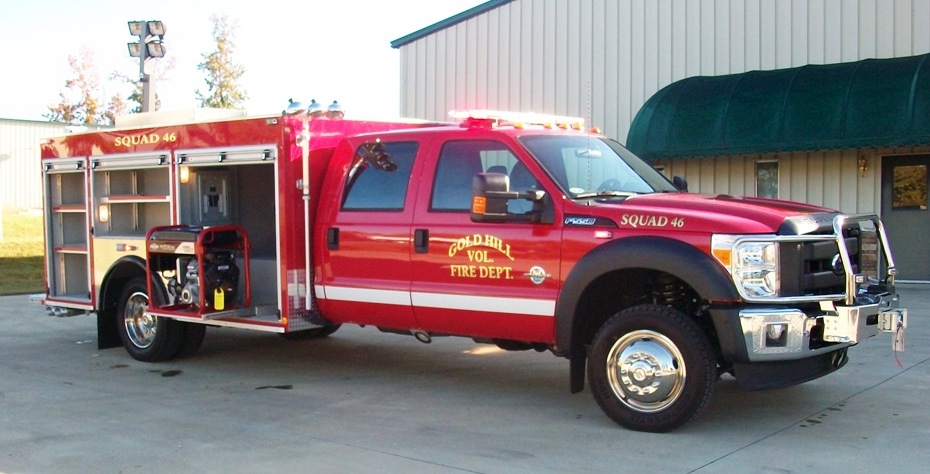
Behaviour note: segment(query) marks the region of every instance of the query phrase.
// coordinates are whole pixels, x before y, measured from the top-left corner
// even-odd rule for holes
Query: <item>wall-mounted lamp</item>
[[[101,204],[98,208],[98,221],[102,223],[106,223],[110,220],[109,208],[107,204]]]
[[[182,166],[181,168],[180,166],[180,182],[184,184],[188,183],[190,179],[190,168],[186,166]]]
[[[869,169],[869,164],[867,159],[864,155],[860,155],[858,159],[858,170],[861,177],[864,177],[866,173]]]

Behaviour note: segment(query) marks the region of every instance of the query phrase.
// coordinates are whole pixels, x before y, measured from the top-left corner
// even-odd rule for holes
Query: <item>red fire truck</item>
[[[47,295],[42,299],[54,314],[96,313],[100,348],[122,345],[138,361],[162,361],[195,353],[209,326],[255,329],[295,338],[327,337],[344,324],[368,325],[428,342],[437,335],[462,336],[510,350],[547,350],[569,361],[571,391],[582,391],[586,378],[599,405],[617,423],[636,430],[665,432],[686,423],[706,405],[720,376],[729,372],[747,390],[780,387],[812,380],[844,366],[849,348],[880,331],[893,333],[900,345],[907,316],[894,291],[895,266],[880,219],[871,215],[848,215],[812,205],[757,198],[687,193],[684,179],[670,180],[618,144],[573,118],[485,111],[457,112],[450,123],[347,120],[336,106],[325,110],[293,103],[281,115],[167,123],[157,113],[143,126],[70,135],[49,140],[41,146],[46,205]]]

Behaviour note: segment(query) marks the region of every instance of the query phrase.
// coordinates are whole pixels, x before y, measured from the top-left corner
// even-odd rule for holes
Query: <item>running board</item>
[[[278,309],[273,305],[267,305],[212,312],[204,314],[173,310],[162,308],[149,309],[145,314],[153,316],[169,318],[181,321],[224,327],[231,327],[279,333],[285,332]]]

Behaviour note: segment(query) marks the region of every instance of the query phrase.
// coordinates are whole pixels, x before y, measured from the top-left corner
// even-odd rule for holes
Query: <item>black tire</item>
[[[180,324],[183,330],[182,341],[178,352],[177,357],[181,358],[190,356],[197,352],[201,346],[204,340],[207,326],[203,324],[175,321],[176,324]]]
[[[675,309],[657,305],[641,305],[621,311],[604,323],[596,334],[588,359],[588,376],[594,398],[605,413],[618,424],[633,430],[649,432],[667,432],[679,427],[697,415],[711,399],[717,378],[716,364],[710,343],[696,322]]]
[[[177,355],[183,341],[184,332],[182,326],[176,321],[170,319],[151,316],[147,317],[144,313],[148,307],[149,301],[145,278],[139,277],[128,281],[122,290],[117,309],[117,323],[119,335],[123,345],[132,357],[138,360],[148,362],[156,362],[169,360]]]
[[[338,324],[321,327],[298,331],[283,333],[279,333],[280,336],[288,340],[296,341],[314,339],[326,337],[336,332],[341,326]]]

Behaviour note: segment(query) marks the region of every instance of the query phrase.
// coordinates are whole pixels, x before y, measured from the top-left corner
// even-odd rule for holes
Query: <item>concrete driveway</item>
[[[766,392],[742,392],[731,378],[722,380],[705,415],[671,434],[647,434],[623,430],[602,414],[588,391],[573,396],[568,390],[568,363],[547,353],[507,353],[463,339],[441,338],[426,346],[411,337],[383,334],[372,328],[344,327],[326,340],[294,342],[273,335],[210,327],[203,348],[191,358],[157,364],[138,363],[122,349],[97,351],[94,317],[51,318],[24,296],[0,297],[0,473],[133,472],[398,472],[410,473],[515,472],[788,473],[924,472],[930,464],[930,414],[927,391],[930,386],[930,331],[924,321],[930,312],[930,286],[901,286],[902,304],[911,311],[905,351],[896,362],[888,335],[880,335],[850,350],[851,363],[834,374],[796,387]]]

